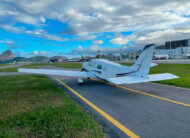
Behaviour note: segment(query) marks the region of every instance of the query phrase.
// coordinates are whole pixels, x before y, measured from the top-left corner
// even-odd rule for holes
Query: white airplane
[[[154,58],[157,59],[169,59],[169,55],[165,54],[161,54],[159,55],[154,55]]]
[[[178,76],[168,73],[158,74],[149,75],[149,70],[151,66],[154,66],[158,64],[153,63],[152,65],[151,63],[153,55],[153,52],[155,45],[153,44],[149,45],[146,45],[143,50],[136,62],[131,66],[126,66],[113,62],[103,59],[93,59],[89,62],[86,62],[82,64],[82,70],[80,71],[57,70],[43,69],[18,69],[19,72],[31,73],[40,74],[59,75],[64,76],[79,77],[78,81],[79,83],[83,83],[82,77],[83,78],[95,78],[110,82],[116,84],[128,84],[144,82],[155,81],[166,80],[171,79],[178,78]]]
[[[182,54],[183,58],[186,59],[190,59],[190,54],[186,53],[188,54]]]

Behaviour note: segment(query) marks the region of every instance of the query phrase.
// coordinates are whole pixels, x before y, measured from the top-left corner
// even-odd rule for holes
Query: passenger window
[[[96,63],[91,61],[91,62],[88,63],[89,66],[93,68],[96,68]]]
[[[102,65],[98,65],[97,68],[98,69],[102,69]]]

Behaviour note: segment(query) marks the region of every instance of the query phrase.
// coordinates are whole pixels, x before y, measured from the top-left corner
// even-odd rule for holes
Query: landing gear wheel
[[[82,78],[78,78],[78,84],[83,84],[84,82]]]

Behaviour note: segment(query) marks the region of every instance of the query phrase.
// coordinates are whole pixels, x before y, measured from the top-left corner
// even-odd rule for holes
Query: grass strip
[[[80,137],[104,137],[101,126],[97,124],[91,116],[86,113],[83,109],[70,99],[62,89],[57,87],[50,79],[45,76],[35,75],[28,75],[24,76],[5,76],[1,77],[0,82],[0,137]]]

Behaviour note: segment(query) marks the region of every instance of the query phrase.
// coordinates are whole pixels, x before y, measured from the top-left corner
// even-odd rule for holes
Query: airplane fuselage
[[[106,78],[111,78],[116,77],[121,75],[125,75],[129,73],[133,72],[133,71],[130,66],[124,66],[117,63],[113,62],[103,59],[93,59],[89,62],[86,62],[82,64],[83,71],[84,70],[90,72],[94,74],[99,78],[105,79]]]

